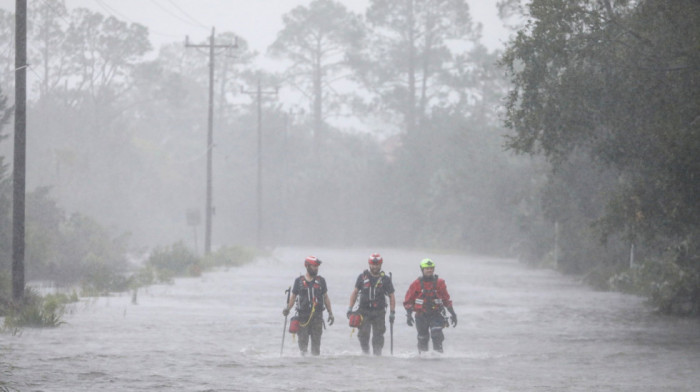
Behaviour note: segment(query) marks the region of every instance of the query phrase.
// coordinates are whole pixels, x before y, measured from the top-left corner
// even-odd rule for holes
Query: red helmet
[[[313,256],[310,256],[306,257],[304,265],[307,266],[311,265],[314,266],[320,266],[321,264],[321,260]]]
[[[381,255],[378,253],[373,253],[369,258],[368,262],[372,265],[380,265],[383,263],[383,259]]]

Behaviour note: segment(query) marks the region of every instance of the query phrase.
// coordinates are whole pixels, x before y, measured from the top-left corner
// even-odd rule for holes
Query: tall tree
[[[0,45],[0,85],[7,91],[13,91],[14,85],[14,54],[15,32],[15,19],[14,14],[0,8],[0,42],[3,42]]]
[[[34,185],[50,185],[54,187],[52,191],[63,207],[70,211],[78,210],[90,216],[102,217],[106,214],[101,205],[106,199],[118,204],[129,201],[122,183],[130,180],[124,162],[133,162],[135,151],[127,126],[126,109],[135,103],[129,100],[127,92],[134,88],[132,71],[150,48],[147,28],[137,24],[130,24],[84,9],[71,10],[66,18],[59,2],[36,2],[33,29],[36,38],[30,46],[39,64],[37,71],[46,66],[43,73],[47,78],[38,80],[35,90],[41,92],[40,100],[29,108],[36,121],[30,123],[29,141],[28,145],[34,158],[28,162],[28,170],[36,175],[29,176]]]
[[[64,53],[61,52],[66,35],[65,28],[65,21],[68,15],[64,0],[47,0],[40,2],[32,2],[28,10],[30,17],[28,26],[30,38],[34,43],[30,48],[29,55],[31,63],[39,65],[35,69],[43,71],[41,81],[39,85],[39,92],[42,99],[49,91],[56,89],[58,85],[64,81],[66,63]]]
[[[478,30],[472,22],[467,2],[463,0],[372,0],[366,14],[366,19],[371,29],[367,50],[355,60],[360,79],[378,98],[374,106],[389,111],[400,118],[401,128],[410,137],[422,123],[434,105],[443,102],[452,91],[443,79],[447,71],[454,66],[455,52],[469,48],[468,43],[478,38]],[[449,45],[451,40],[458,45]]]
[[[112,16],[106,18],[101,14],[82,8],[71,11],[71,23],[66,32],[66,38],[64,42],[64,50],[69,56],[70,63],[68,70],[76,79],[74,90],[87,93],[93,104],[100,105],[112,102],[114,98],[122,95],[124,91],[130,87],[128,82],[129,72],[137,61],[151,49],[147,28],[138,24],[128,24]]]
[[[363,28],[358,17],[350,12],[339,2],[331,0],[313,0],[308,7],[299,6],[283,16],[284,26],[274,43],[269,47],[269,53],[274,56],[291,60],[292,64],[285,72],[285,79],[298,89],[310,102],[310,108],[313,115],[313,124],[315,143],[317,149],[323,136],[327,112],[342,104],[342,97],[337,94],[333,87],[341,80],[347,77],[348,65],[348,54],[357,50],[363,38]]]
[[[514,87],[508,101],[508,123],[516,132],[510,143],[510,147],[527,152],[541,151],[554,162],[563,159],[576,148],[586,148],[595,157],[627,172],[626,181],[632,192],[652,193],[665,202],[647,200],[643,214],[648,218],[672,217],[676,224],[659,227],[651,221],[643,225],[650,232],[666,229],[675,232],[692,227],[700,218],[700,204],[694,203],[699,192],[693,176],[700,176],[697,133],[700,126],[698,111],[700,95],[697,88],[700,57],[697,50],[700,15],[700,5],[694,1],[665,2],[653,1],[613,7],[610,2],[541,0],[532,2],[530,10],[535,21],[519,35],[504,58],[513,75]],[[654,28],[645,32],[644,25]]]
[[[618,173],[614,188],[607,191],[604,199],[608,209],[598,222],[604,235],[622,234],[627,242],[642,242],[653,248],[657,254],[669,249],[676,249],[680,262],[700,269],[696,245],[700,236],[700,114],[700,50],[700,3],[692,0],[660,1],[533,0],[528,7],[529,21],[510,45],[503,59],[512,77],[513,86],[507,101],[506,124],[516,132],[507,144],[517,151],[544,155],[557,169],[569,167],[573,157],[583,154]]]

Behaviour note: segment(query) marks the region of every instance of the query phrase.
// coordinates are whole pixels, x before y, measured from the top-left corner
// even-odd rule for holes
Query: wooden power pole
[[[15,52],[15,87],[14,142],[13,191],[13,240],[12,285],[13,299],[18,302],[23,298],[25,286],[25,270],[24,266],[25,250],[25,204],[26,172],[26,93],[27,41],[27,0],[16,0],[15,33],[16,37]]]
[[[208,114],[207,137],[207,169],[205,219],[205,237],[204,252],[207,256],[211,251],[212,221],[213,210],[212,201],[213,176],[212,171],[213,129],[213,104],[214,90],[215,48],[232,48],[236,46],[231,44],[219,45],[215,45],[215,28],[213,27],[208,45],[199,45],[189,44],[189,40],[187,36],[185,46],[189,48],[209,48],[209,91]]]
[[[267,94],[278,95],[278,89],[267,91],[262,91],[260,77],[258,76],[257,88],[256,91],[243,91],[243,93],[250,94],[255,94],[257,106],[257,189],[256,193],[257,215],[256,240],[256,245],[259,250],[263,247],[262,241],[263,224],[262,213],[262,195],[263,191],[262,182],[262,95]]]

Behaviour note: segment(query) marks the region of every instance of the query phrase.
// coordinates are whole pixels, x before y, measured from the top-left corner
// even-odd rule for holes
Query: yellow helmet
[[[426,258],[422,260],[420,264],[421,269],[426,268],[433,268],[435,267],[435,263],[430,259],[428,258]]]

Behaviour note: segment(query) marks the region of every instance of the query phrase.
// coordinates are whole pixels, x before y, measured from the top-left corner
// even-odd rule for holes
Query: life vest
[[[420,286],[421,290],[414,302],[414,310],[417,311],[429,312],[442,310],[443,304],[442,300],[438,295],[437,288],[438,278],[436,274],[433,279],[427,281],[428,285],[427,286],[423,276],[419,278]]]
[[[313,311],[319,314],[324,310],[324,306],[321,281],[320,276],[317,276],[310,282],[306,280],[305,275],[300,277],[301,286],[297,298],[298,302],[297,307],[297,312],[303,314],[307,314]]]
[[[382,270],[374,283],[372,281],[374,277],[370,274],[368,270],[365,270],[362,277],[363,279],[360,302],[360,308],[373,310],[386,308],[384,285],[385,274]]]

